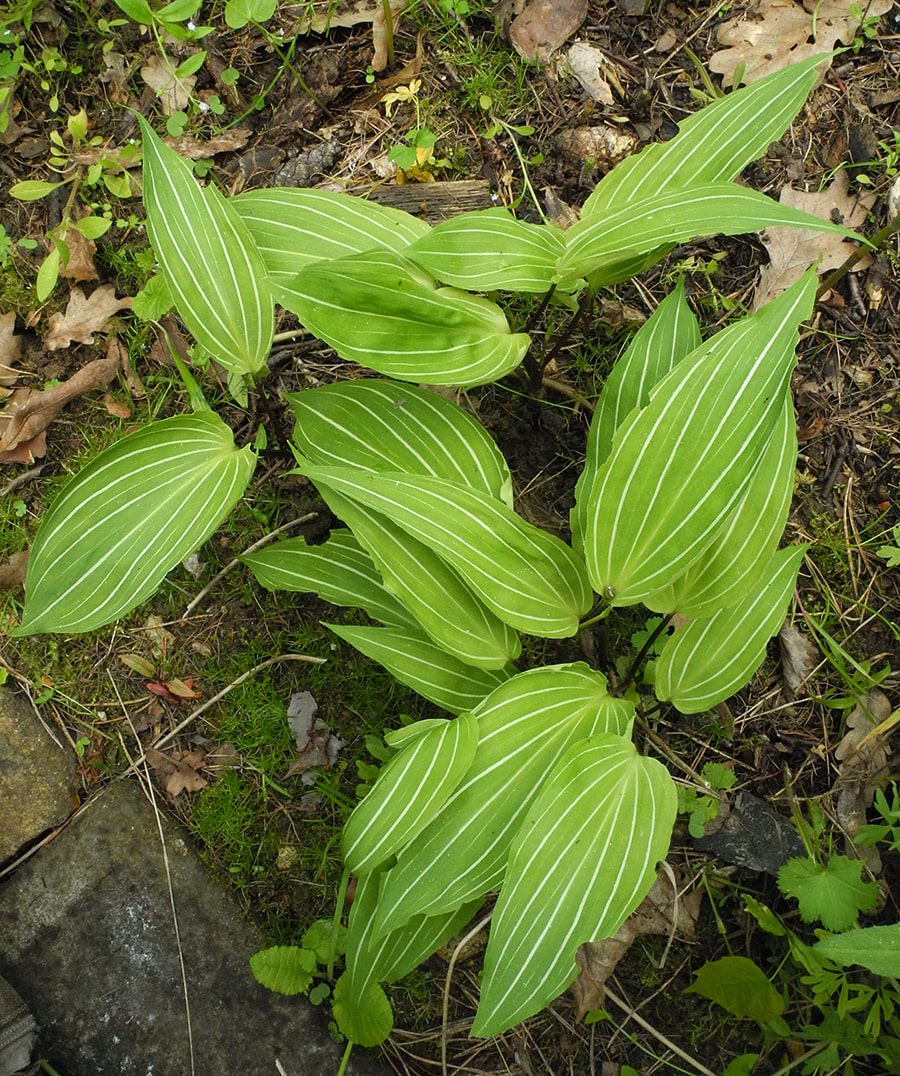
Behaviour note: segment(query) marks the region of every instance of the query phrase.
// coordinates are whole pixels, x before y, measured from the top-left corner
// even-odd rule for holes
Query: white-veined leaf
[[[714,183],[676,190],[667,190],[598,217],[591,216],[566,231],[565,252],[559,260],[556,281],[563,286],[581,277],[590,277],[593,285],[617,283],[634,274],[633,259],[694,238],[718,234],[734,235],[760,231],[771,226],[786,226],[831,232],[862,241],[856,233],[807,213],[785,206],[760,193],[733,183]]]
[[[494,913],[483,972],[481,997],[471,1035],[496,1036],[547,1005],[571,984],[578,972],[575,955],[580,943],[612,936],[645,896],[655,880],[657,862],[667,855],[677,808],[677,794],[673,780],[659,761],[639,755],[630,740],[614,735],[599,735],[570,748],[549,776],[513,842],[502,889]]]
[[[678,134],[668,142],[651,145],[622,162],[600,179],[582,209],[582,221],[608,213],[611,207],[624,205],[670,190],[701,184],[733,181],[746,165],[762,156],[770,144],[782,136],[806,99],[817,78],[816,66],[828,57],[824,54],[787,67],[753,84],[712,102],[680,124]]]
[[[345,824],[342,841],[342,852],[345,864],[353,875],[367,874],[380,867],[419,833],[435,816],[466,773],[474,757],[478,738],[478,724],[472,713],[463,713],[456,719],[444,722],[415,738],[384,765],[373,787],[356,807]]]
[[[537,225],[517,220],[504,207],[459,214],[438,225],[408,248],[406,256],[445,284],[472,291],[546,292],[552,284],[557,260],[564,250],[563,232],[551,226]]]
[[[211,411],[162,420],[130,434],[95,457],[63,490],[42,519],[29,561],[23,622],[12,634],[21,635],[52,631],[71,633],[89,631],[121,617],[155,592],[165,575],[212,534],[243,493],[254,471],[256,458],[251,448],[236,449],[231,430]]]
[[[147,218],[147,232],[176,307],[195,340],[221,365],[236,373],[256,373],[264,367],[274,334],[274,305],[267,283],[264,263],[244,222],[214,186],[200,188],[187,162],[161,140],[141,117],[144,177],[143,200]]]
[[[492,691],[515,673],[513,665],[498,669],[482,669],[467,665],[434,644],[421,628],[410,626],[363,627],[344,625],[326,624],[332,631],[368,657],[382,665],[398,680],[432,702],[451,713],[456,714],[473,709]]]
[[[285,308],[297,314],[305,326],[344,358],[400,380],[422,383],[468,387],[497,380],[518,367],[531,342],[525,333],[512,334],[502,309],[490,301],[450,288],[439,288],[423,271],[402,256],[384,251],[370,251],[359,255],[307,265],[292,281],[273,284],[274,295]]]
[[[284,395],[294,411],[296,422],[293,439],[302,454],[317,464],[351,466],[374,471],[402,471],[412,474],[428,474],[472,486],[512,506],[512,483],[508,465],[493,440],[479,423],[461,407],[442,396],[417,387],[379,379],[357,379]]]
[[[348,468],[322,467],[301,459],[297,470],[324,486],[386,516],[445,560],[498,618],[513,627],[543,637],[561,638],[573,635],[592,598],[582,563],[561,540],[529,524],[502,503],[483,493],[448,481],[427,476],[410,476],[396,472],[368,473]]]
[[[416,623],[405,606],[385,589],[378,571],[369,556],[348,530],[337,530],[321,545],[309,546],[303,538],[284,539],[256,552],[243,555],[239,559],[249,567],[260,584],[267,589],[315,593],[321,598],[337,606],[360,608],[374,619],[393,624]]]
[[[656,386],[645,409],[633,411],[615,434],[613,449],[590,490],[586,513],[585,558],[594,588],[615,605],[635,604],[674,581],[706,550],[746,490],[781,416],[784,395],[792,367],[799,325],[811,310],[816,284],[814,271],[755,314],[728,327],[685,358]]]
[[[699,324],[685,301],[683,281],[681,277],[675,290],[661,302],[654,313],[637,332],[606,378],[590,426],[584,467],[575,486],[575,505],[570,513],[573,547],[582,549],[586,520],[586,509],[589,493],[600,467],[610,453],[614,434],[626,416],[636,407],[646,407],[652,387],[684,357],[701,344]]]
[[[759,567],[768,563],[777,546],[786,522],[794,487],[797,451],[796,427],[791,396],[786,392],[780,421],[742,499],[713,542],[685,573],[661,593],[648,596],[643,602],[653,611],[668,613],[675,611],[690,617],[708,617],[720,609],[733,605],[757,585]]]
[[[375,937],[406,924],[414,914],[443,914],[496,888],[503,878],[509,847],[529,808],[556,762],[572,744],[602,732],[627,735],[635,708],[628,701],[607,695],[605,678],[582,663],[533,669],[519,674],[492,692],[475,710],[479,728],[478,746],[471,768],[434,820],[403,850],[384,881],[374,933]]]
[[[375,249],[382,249],[402,253],[410,244],[428,233],[431,227],[425,222],[403,211],[347,194],[313,189],[276,187],[245,192],[234,197],[231,202],[245,223],[256,244],[270,275],[276,278],[293,278],[305,265],[322,260],[328,261]]]
[[[683,714],[701,713],[724,701],[747,682],[763,662],[767,642],[779,629],[795,587],[799,565],[807,546],[788,547],[777,551],[758,574],[759,583],[752,593],[733,606],[719,611],[709,618],[692,620],[667,641],[654,668],[654,691],[661,701],[670,701]]]
[[[369,554],[382,577],[384,585],[409,611],[417,627],[421,627],[437,646],[465,664],[484,669],[500,669],[521,653],[521,644],[514,630],[487,608],[471,590],[457,572],[430,548],[408,533],[386,516],[351,499],[322,483],[319,491],[333,512],[351,527],[358,542]],[[395,623],[401,627],[409,621],[408,617]]]
[[[365,990],[370,982],[394,982],[404,977],[432,954],[467,923],[477,911],[480,901],[470,902],[438,916],[416,916],[406,925],[374,941],[372,931],[383,872],[374,872],[359,878],[349,916],[346,943],[346,963],[348,984],[355,996]]]

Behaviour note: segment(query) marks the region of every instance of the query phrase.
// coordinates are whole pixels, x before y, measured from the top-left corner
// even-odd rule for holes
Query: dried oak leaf
[[[611,87],[602,74],[608,65],[608,60],[603,52],[586,42],[576,41],[569,48],[566,62],[569,72],[574,76],[591,99],[601,104],[614,105],[615,101]]]
[[[851,843],[861,826],[866,823],[866,810],[873,802],[876,789],[887,783],[890,773],[886,736],[894,726],[890,722],[892,715],[891,702],[883,692],[876,688],[869,691],[848,716],[846,721],[847,731],[835,750],[835,756],[841,764],[833,789],[838,795],[836,811],[839,820]],[[855,849],[857,855],[864,859],[873,873],[879,873],[881,866],[880,855],[875,847]]]
[[[66,310],[63,314],[57,313],[51,316],[49,329],[44,338],[44,345],[49,351],[67,347],[74,341],[92,345],[95,333],[104,331],[110,318],[120,310],[131,308],[131,297],[117,298],[113,285],[103,285],[95,289],[87,299],[79,287],[72,288]]]
[[[178,752],[174,755],[169,755],[152,748],[146,752],[147,762],[156,770],[166,792],[174,797],[185,791],[191,793],[199,791],[209,783],[197,771],[204,765],[205,752],[199,748],[189,752]]]
[[[142,79],[158,96],[163,113],[169,115],[185,109],[190,101],[196,81],[196,76],[192,75],[177,79],[175,72],[180,63],[165,53],[160,54],[153,53],[148,59],[146,66],[141,69],[140,74]]]
[[[848,45],[852,43],[862,19],[883,15],[893,7],[892,0],[871,0],[869,4],[853,5],[846,0],[807,0],[809,10],[793,0],[762,0],[739,16],[721,25],[717,35],[719,43],[727,47],[715,53],[709,60],[709,69],[723,76],[725,85],[732,85],[737,67],[743,65],[742,81],[749,84],[773,72],[817,54],[824,54],[834,49],[838,41]]]
[[[819,651],[809,638],[796,629],[786,618],[779,633],[779,641],[782,663],[782,671],[786,696],[794,699],[804,686],[818,665],[821,659]]]
[[[582,970],[571,987],[575,998],[577,1019],[581,1020],[587,1012],[603,1007],[605,1000],[605,984],[633,941],[638,937],[654,934],[667,936],[673,934],[687,941],[693,941],[703,890],[697,889],[687,897],[681,896],[676,901],[676,890],[668,871],[659,869],[656,880],[644,900],[612,937],[581,945],[576,956],[576,962]],[[675,885],[680,886],[682,880],[675,874]]]
[[[22,358],[24,337],[15,333],[16,316],[14,312],[4,313],[0,315],[0,386],[7,386],[15,383],[17,376],[14,368]]]
[[[521,57],[528,62],[548,63],[552,53],[580,28],[587,15],[588,0],[532,0],[512,22],[509,29],[510,42]]]
[[[750,309],[755,311],[799,279],[814,264],[821,275],[841,265],[856,248],[856,244],[836,234],[798,228],[774,227],[766,230],[760,235],[769,254],[769,263],[762,268]],[[802,192],[785,185],[779,197],[781,204],[804,211],[827,221],[838,221],[848,228],[857,228],[864,223],[877,198],[876,193],[851,194],[846,170],[840,170],[830,185],[820,192]],[[854,267],[854,272],[866,268],[871,262],[871,257],[864,257]]]
[[[96,248],[94,241],[86,237],[72,227],[67,231],[65,240],[68,251],[68,257],[65,262],[60,268],[60,276],[74,282],[78,282],[98,279],[99,275],[93,259]]]
[[[31,441],[39,436],[67,403],[93,389],[105,387],[115,376],[118,369],[118,358],[107,358],[93,361],[80,369],[66,381],[45,390],[17,389],[12,395],[0,415],[0,463],[6,458],[4,454],[25,448]],[[37,453],[32,446],[31,455],[43,455],[43,451]]]

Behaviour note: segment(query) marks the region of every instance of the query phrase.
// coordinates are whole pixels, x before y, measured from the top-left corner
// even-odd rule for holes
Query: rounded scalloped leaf
[[[341,1032],[352,1043],[366,1047],[376,1047],[389,1036],[393,1026],[393,1012],[389,1001],[383,990],[377,983],[369,982],[358,996],[354,995],[348,975],[344,973],[337,981],[333,995],[333,1016]]]
[[[256,952],[249,961],[252,972],[257,981],[270,990],[287,995],[294,995],[306,991],[312,983],[316,962],[316,954],[309,949],[293,946],[275,946]]]

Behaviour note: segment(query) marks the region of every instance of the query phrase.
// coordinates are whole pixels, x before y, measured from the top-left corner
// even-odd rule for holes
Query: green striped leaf
[[[815,66],[827,58],[825,54],[793,64],[753,84],[714,101],[681,123],[676,137],[665,143],[651,145],[622,162],[601,178],[582,209],[582,220],[601,216],[618,206],[639,201],[666,191],[702,184],[733,181],[746,165],[762,156],[770,144],[781,138],[805,101],[817,78]]]
[[[417,387],[378,379],[358,379],[285,395],[296,417],[293,440],[303,455],[317,464],[351,466],[373,471],[401,471],[411,474],[428,474],[470,486],[513,506],[512,483],[508,465],[493,440],[472,416],[445,397]]]
[[[465,926],[477,911],[480,901],[473,901],[438,916],[416,916],[406,925],[376,940],[372,932],[383,873],[374,872],[359,878],[349,916],[346,940],[346,957],[347,979],[354,996],[361,996],[371,982],[395,982],[408,974]]]
[[[562,231],[551,226],[536,225],[515,219],[506,208],[499,207],[458,215],[436,226],[405,251],[406,256],[443,283],[471,291],[546,292],[552,284],[557,260],[563,252],[564,243]]]
[[[308,264],[290,283],[273,283],[275,298],[287,309],[297,314],[307,329],[333,347],[341,357],[400,380],[428,384],[469,387],[497,380],[518,367],[531,342],[525,333],[512,334],[505,316],[496,304],[451,288],[438,288],[433,280],[406,258],[386,251],[372,251],[328,262]]]
[[[454,720],[446,721],[415,738],[385,764],[372,788],[350,815],[343,832],[342,853],[346,867],[355,875],[366,874],[380,867],[395,855],[433,819],[466,773],[475,755],[478,736],[478,724],[472,713],[464,713]]]
[[[158,138],[140,116],[143,151],[143,197],[148,235],[177,310],[195,339],[219,364],[236,373],[251,374],[259,372],[265,365],[274,334],[274,308],[262,259],[243,220],[213,185],[201,189],[188,163]]]
[[[322,483],[319,490],[331,510],[350,526],[361,546],[369,553],[387,588],[409,611],[416,625],[421,627],[438,647],[465,664],[484,669],[500,669],[521,653],[521,644],[514,630],[485,606],[460,577],[458,573],[429,547],[416,539],[384,515],[356,502]],[[409,615],[396,623],[401,626],[409,621]]]
[[[374,936],[402,927],[416,914],[440,915],[497,888],[503,877],[510,845],[550,771],[571,745],[601,732],[627,735],[635,709],[628,701],[608,696],[605,678],[582,663],[533,669],[519,674],[492,692],[475,710],[480,733],[475,758],[466,776],[428,826],[400,852],[396,866],[385,876]]]
[[[50,631],[72,633],[90,631],[121,617],[154,593],[167,573],[210,537],[243,493],[255,469],[256,458],[251,448],[236,449],[230,428],[210,411],[161,420],[131,434],[99,454],[63,490],[43,518],[30,555],[23,622],[12,634],[21,635]]]
[[[498,500],[472,489],[429,476],[408,476],[398,472],[366,473],[349,468],[323,467],[301,460],[297,471],[313,479],[320,488],[333,490],[384,515],[447,561],[488,608],[509,626],[543,637],[564,638],[576,633],[580,616],[590,608],[592,597],[582,564],[563,541],[527,523]]]
[[[473,709],[491,692],[515,673],[514,666],[508,666],[502,669],[482,669],[467,665],[434,644],[420,628],[411,626],[363,627],[327,624],[332,631],[368,657],[382,665],[399,681],[448,712],[456,714]]]
[[[803,545],[778,550],[758,573],[760,582],[755,591],[730,608],[720,610],[708,618],[692,620],[666,643],[655,666],[654,689],[660,701],[670,701],[681,713],[690,714],[706,711],[729,697],[749,680],[763,662],[767,642],[779,629],[795,587],[800,563],[807,547]]]
[[[546,1006],[572,983],[578,972],[575,957],[579,944],[612,936],[649,891],[656,877],[656,863],[667,855],[677,808],[676,788],[666,769],[656,760],[639,755],[630,741],[615,735],[599,735],[570,748],[551,773],[522,824],[510,850],[509,863],[493,918],[482,978],[482,993],[471,1035],[496,1036]]]
[[[810,313],[817,281],[812,272],[754,315],[731,325],[684,359],[655,388],[645,409],[632,412],[616,433],[611,454],[599,472],[588,499],[585,557],[594,588],[614,605],[633,605],[673,582],[706,550],[744,494],[781,418],[785,391],[795,358],[798,324]]]
[[[742,499],[710,547],[688,568],[687,572],[662,592],[645,599],[644,604],[655,611],[668,613],[674,610],[691,617],[708,617],[720,609],[733,605],[758,584],[758,567],[767,563],[774,552],[785,526],[793,492],[798,449],[793,404],[790,394],[786,393],[779,423]]]
[[[585,463],[575,487],[575,505],[570,515],[573,546],[581,550],[586,527],[586,507],[591,489],[601,466],[611,451],[614,434],[625,418],[637,407],[645,407],[649,401],[650,391],[680,360],[701,344],[699,324],[685,301],[683,280],[679,279],[676,289],[660,303],[655,312],[633,337],[625,352],[615,364],[605,380],[589,430]]]
[[[318,261],[328,261],[375,249],[381,249],[401,253],[414,241],[428,234],[430,227],[427,223],[405,212],[343,193],[301,188],[277,187],[244,192],[231,199],[231,203],[242,219],[256,244],[269,274],[275,278],[293,278],[305,265]]]
[[[285,539],[256,552],[242,555],[239,559],[249,567],[260,584],[267,589],[314,593],[324,600],[341,607],[361,608],[374,619],[393,624],[416,623],[405,606],[386,590],[372,560],[348,530],[332,531],[325,544],[309,547],[303,538]]]
[[[733,235],[759,231],[771,226],[788,226],[830,232],[861,241],[861,237],[849,230],[798,210],[781,205],[765,195],[732,183],[697,184],[682,190],[667,190],[598,217],[588,216],[566,232],[565,251],[558,263],[556,282],[563,286],[582,277],[590,277],[593,285],[610,285],[628,278],[634,271],[633,258],[694,238],[716,234]]]

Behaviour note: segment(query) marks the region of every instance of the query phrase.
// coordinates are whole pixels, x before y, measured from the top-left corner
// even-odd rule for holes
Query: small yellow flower
[[[406,103],[415,103],[416,98],[421,85],[421,79],[412,79],[408,86],[400,86],[394,91],[389,92],[382,97],[382,102],[385,106],[386,116],[390,118],[392,109],[395,104]]]

